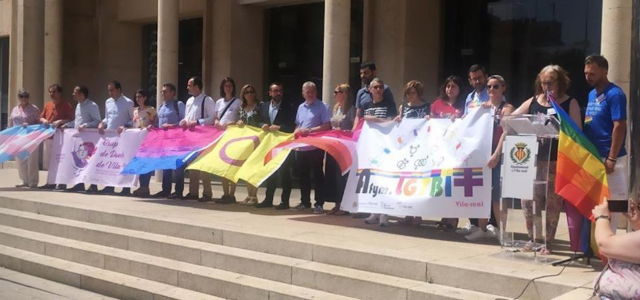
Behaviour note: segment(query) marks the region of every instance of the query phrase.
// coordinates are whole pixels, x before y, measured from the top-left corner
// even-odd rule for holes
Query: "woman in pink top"
[[[445,81],[440,90],[440,96],[431,105],[431,118],[442,118],[461,117],[464,111],[464,100],[457,101],[461,93],[462,80],[456,76],[449,76]]]
[[[457,118],[461,117],[464,111],[464,99],[460,100],[458,99],[461,93],[462,80],[456,76],[449,76],[441,87],[440,90],[440,96],[431,104],[431,112],[430,114],[432,118]],[[458,224],[458,219],[452,218],[444,218],[435,226],[439,229],[449,231],[454,230]]]

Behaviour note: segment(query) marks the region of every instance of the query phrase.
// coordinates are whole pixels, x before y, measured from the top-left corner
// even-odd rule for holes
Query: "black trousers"
[[[342,176],[340,168],[336,160],[331,156],[327,154],[326,156],[325,175],[326,201],[335,201],[337,207],[341,203],[345,188],[347,183],[348,173]]]
[[[296,164],[300,181],[301,195],[301,203],[306,206],[311,206],[311,202],[310,195],[312,186],[311,179],[313,175],[313,180],[315,195],[315,206],[323,206],[325,198],[324,194],[325,190],[324,180],[325,181],[323,170],[324,150],[314,149],[316,150],[304,151],[296,151]]]
[[[265,202],[273,204],[273,198],[277,187],[278,179],[280,179],[282,189],[281,202],[288,205],[289,203],[292,186],[291,179],[291,169],[294,164],[294,154],[290,153],[284,161],[280,168],[269,177],[267,181],[267,186],[266,193]]]

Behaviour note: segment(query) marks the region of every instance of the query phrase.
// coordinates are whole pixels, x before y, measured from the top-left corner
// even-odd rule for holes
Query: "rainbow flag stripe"
[[[583,215],[588,218],[592,218],[592,209],[609,197],[609,191],[606,172],[604,165],[595,147],[578,127],[575,123],[563,109],[553,101],[551,101],[560,119],[560,128],[555,191],[559,195],[568,201]]]
[[[374,175],[389,178],[413,178],[418,179],[432,177],[436,177],[449,176],[451,175],[456,176],[463,176],[465,168],[454,168],[452,169],[434,169],[429,171],[421,172],[399,172],[387,171],[376,169],[369,169],[371,175]],[[482,168],[472,168],[473,175],[481,176],[483,173]],[[365,169],[358,169],[357,174],[359,175]]]

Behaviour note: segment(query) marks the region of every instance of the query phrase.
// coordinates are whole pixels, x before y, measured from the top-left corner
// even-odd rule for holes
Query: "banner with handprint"
[[[53,143],[53,150],[51,154],[47,183],[52,184],[62,184],[73,185],[81,183],[120,187],[131,187],[135,185],[137,180],[137,175],[129,175],[121,174],[125,166],[134,156],[137,150],[147,134],[147,130],[135,129],[128,129],[119,134],[114,130],[105,130],[104,134],[99,134],[97,129],[86,129],[80,132],[75,129],[56,130]]]
[[[491,201],[491,170],[487,165],[491,155],[493,120],[489,109],[481,108],[473,111],[463,119],[452,122],[448,119],[405,119],[401,122],[365,123],[357,144],[357,158],[351,169],[341,208],[352,212],[380,213],[401,216],[484,218],[490,217]]]

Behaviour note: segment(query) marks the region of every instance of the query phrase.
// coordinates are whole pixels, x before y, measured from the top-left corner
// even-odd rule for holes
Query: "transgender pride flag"
[[[122,174],[145,174],[155,170],[171,169],[174,170],[179,168],[202,151],[217,142],[224,132],[224,131],[211,126],[197,126],[186,130],[181,127],[175,127],[167,129],[150,129],[148,133],[133,159],[123,169]]]
[[[45,127],[44,125],[38,124],[25,127],[21,126],[14,126],[0,132],[0,163],[7,161],[15,157],[22,159],[27,158],[40,144],[40,143],[49,138],[55,133],[55,129],[49,126]]]

